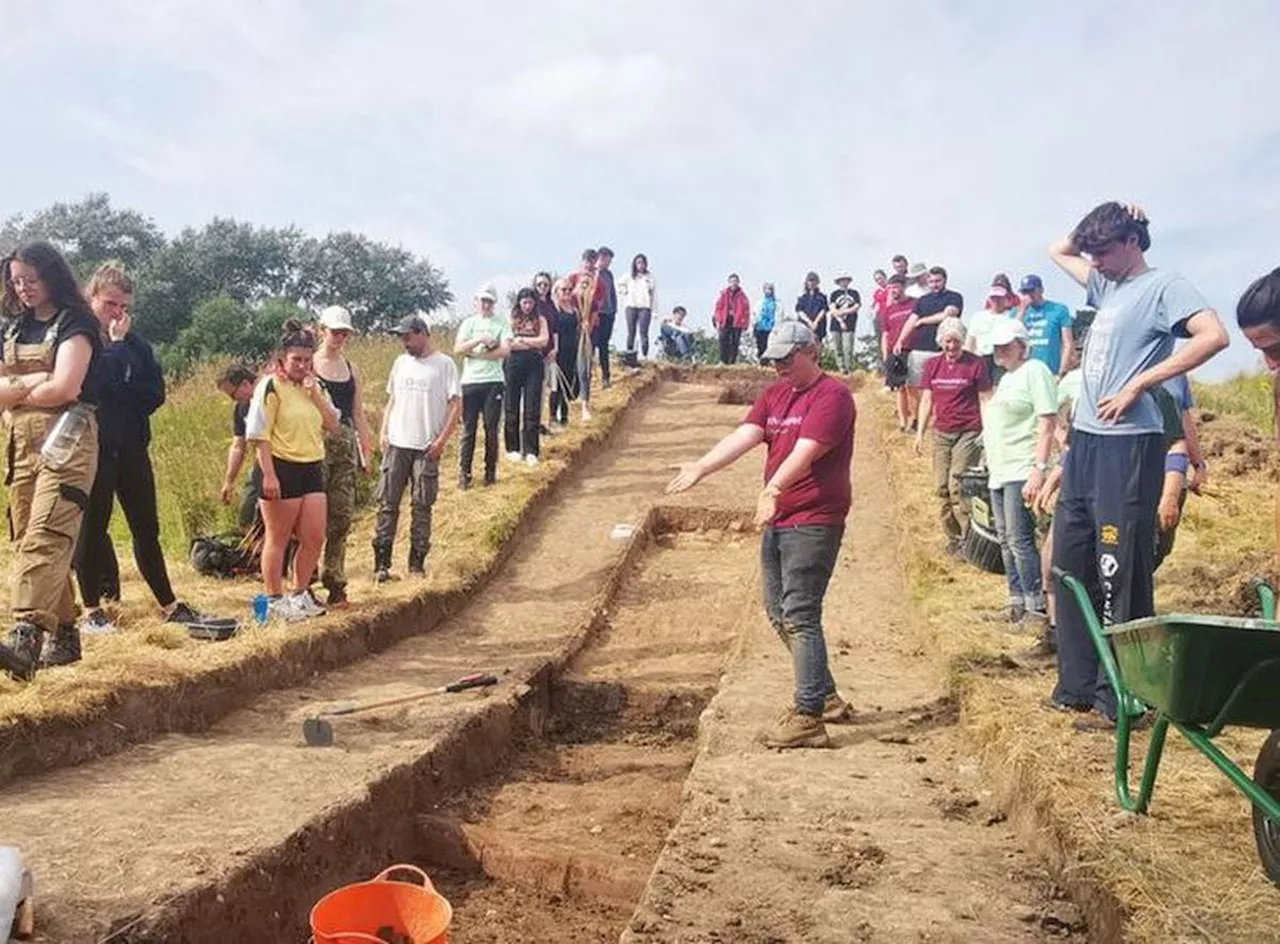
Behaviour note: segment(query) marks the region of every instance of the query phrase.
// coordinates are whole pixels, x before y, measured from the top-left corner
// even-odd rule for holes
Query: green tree
[[[332,233],[320,240],[307,239],[298,246],[296,256],[296,298],[314,307],[340,303],[348,307],[358,328],[368,330],[386,327],[407,313],[433,310],[449,303],[453,298],[443,274],[428,262],[401,248],[377,242],[355,232]]]
[[[39,239],[53,242],[61,248],[79,277],[86,278],[98,264],[108,259],[118,259],[136,271],[143,267],[165,244],[164,235],[152,220],[133,210],[118,210],[111,206],[107,193],[93,193],[76,203],[57,203],[28,217],[19,214],[11,217],[0,226],[0,251],[7,253],[23,243]]]

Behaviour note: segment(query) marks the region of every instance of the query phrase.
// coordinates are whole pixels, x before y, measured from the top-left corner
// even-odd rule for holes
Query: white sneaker
[[[295,607],[306,618],[315,617],[325,615],[326,609],[319,604],[308,588],[290,595]]]
[[[268,602],[268,619],[277,619],[287,622],[298,622],[306,619],[307,615],[300,610],[294,596],[290,595],[277,598]]]
[[[587,404],[583,404],[582,411],[582,420],[585,422],[590,422],[592,418],[591,410]]]
[[[539,465],[539,458],[535,455],[531,454],[524,456],[524,462],[529,467],[535,467]]]
[[[513,451],[506,453],[507,460],[514,463],[519,463],[522,458],[520,453],[516,451]]]
[[[82,620],[79,628],[82,635],[102,635],[115,633],[117,628],[103,609],[94,609]]]

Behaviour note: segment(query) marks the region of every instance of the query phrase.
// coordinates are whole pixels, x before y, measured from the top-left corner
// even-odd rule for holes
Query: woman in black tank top
[[[363,403],[361,378],[357,369],[344,354],[345,347],[354,330],[350,312],[339,306],[332,306],[321,312],[322,343],[315,355],[314,366],[317,377],[340,414],[340,426],[326,438],[323,470],[328,501],[328,517],[321,580],[328,593],[327,605],[331,608],[347,607],[345,560],[346,546],[355,511],[355,482],[358,471],[372,472],[369,461],[371,438]]]

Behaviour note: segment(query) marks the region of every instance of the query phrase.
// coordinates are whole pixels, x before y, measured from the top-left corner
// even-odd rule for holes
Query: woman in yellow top
[[[292,622],[325,613],[308,588],[326,535],[327,501],[323,471],[326,432],[336,432],[341,417],[313,373],[314,336],[295,320],[285,321],[276,367],[257,385],[246,422],[246,438],[255,443],[261,477],[260,506],[265,532],[261,561],[262,575],[269,599],[268,614]],[[293,534],[299,542],[294,558],[293,592],[284,596],[282,574],[286,545]]]

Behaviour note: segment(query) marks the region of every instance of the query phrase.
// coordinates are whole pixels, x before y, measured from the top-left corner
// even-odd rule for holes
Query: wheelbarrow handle
[[[1277,597],[1276,589],[1266,577],[1259,575],[1253,577],[1250,582],[1251,586],[1258,595],[1263,619],[1271,621],[1276,621]]]

